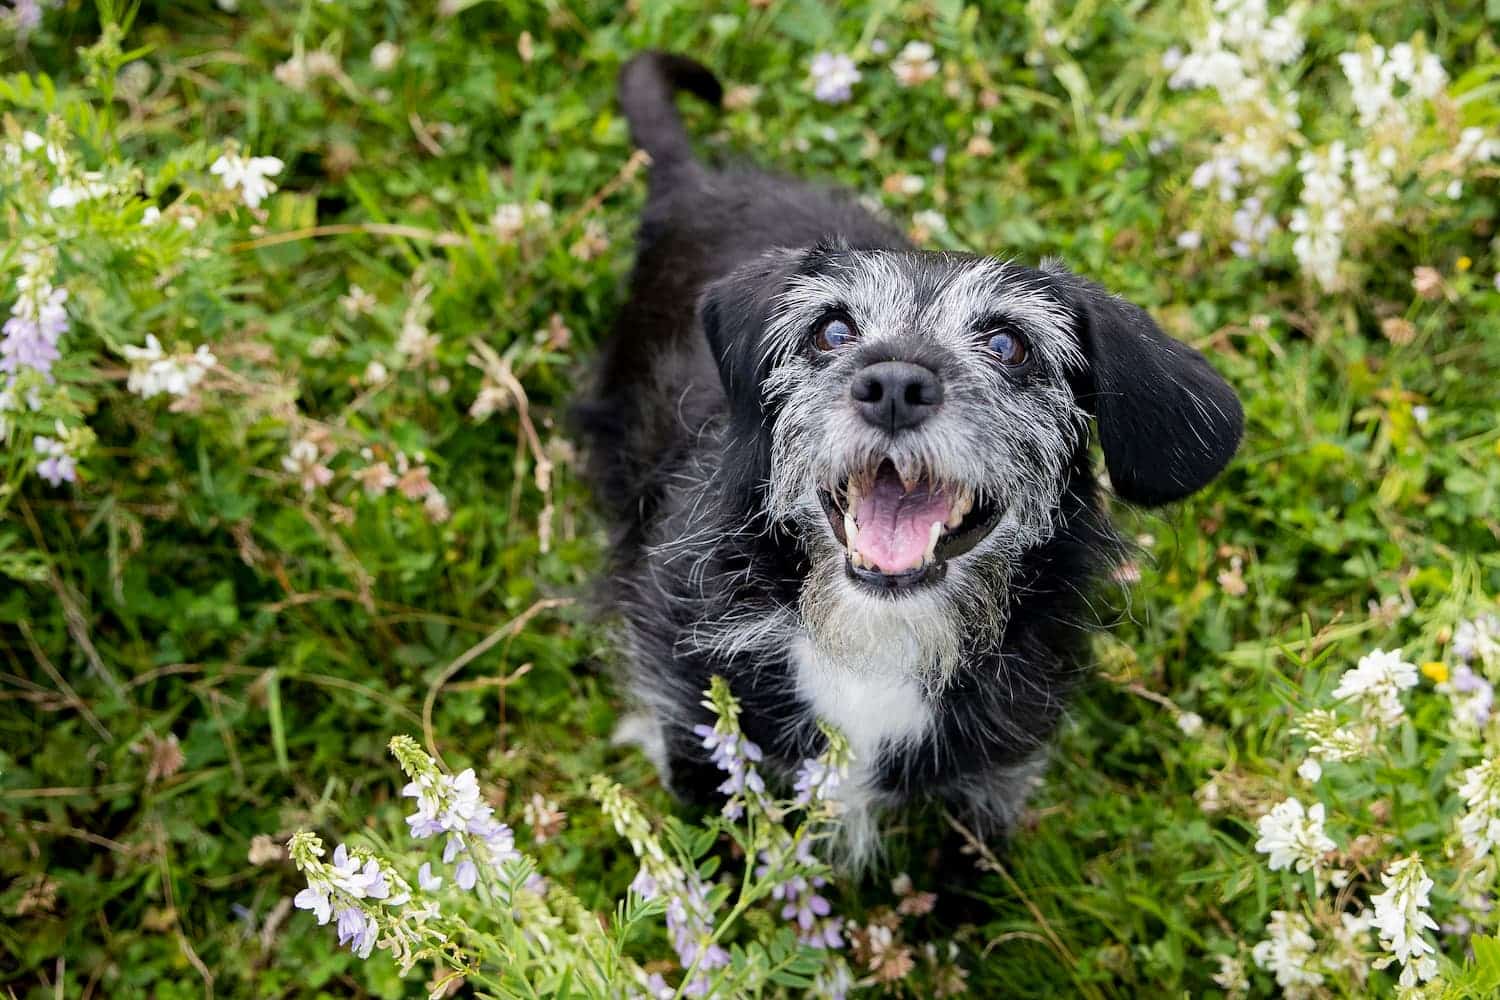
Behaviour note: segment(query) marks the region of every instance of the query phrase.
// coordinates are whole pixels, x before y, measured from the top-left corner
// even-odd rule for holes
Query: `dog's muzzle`
[[[890,458],[885,458],[875,468],[853,472],[834,490],[818,491],[832,532],[845,550],[846,572],[858,582],[883,592],[896,591],[939,582],[946,573],[948,561],[971,550],[995,527],[1004,509],[967,486],[933,479],[918,471],[901,472]]]

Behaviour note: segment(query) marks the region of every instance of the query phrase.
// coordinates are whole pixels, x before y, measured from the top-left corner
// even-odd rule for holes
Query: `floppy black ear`
[[[730,450],[723,477],[737,493],[744,494],[758,488],[769,478],[770,462],[769,420],[761,388],[768,373],[768,360],[764,345],[764,334],[778,297],[795,268],[807,255],[807,251],[777,250],[763,255],[706,286],[699,299],[698,317],[711,354],[716,363],[729,405],[731,431],[726,446]]]
[[[1052,273],[1063,282],[1064,294],[1075,315],[1077,332],[1089,366],[1078,400],[1095,416],[1102,449],[1114,491],[1129,502],[1150,506],[1177,501],[1203,488],[1224,468],[1237,449],[1243,429],[1243,412],[1236,394],[1200,352],[1165,335],[1144,310],[1075,275]]]

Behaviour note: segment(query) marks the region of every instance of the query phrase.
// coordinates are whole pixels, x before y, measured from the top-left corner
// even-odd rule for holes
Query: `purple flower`
[[[414,838],[427,839],[444,832],[448,833],[443,855],[443,864],[451,864],[462,855],[463,859],[454,878],[465,891],[476,883],[478,870],[473,849],[476,843],[485,849],[478,858],[498,870],[502,864],[520,856],[514,847],[514,834],[509,826],[493,818],[493,808],[484,801],[473,769],[467,769],[455,777],[439,774],[421,775],[403,788],[402,796],[417,799],[417,812],[405,817]]]
[[[53,287],[28,276],[17,282],[21,289],[21,296],[12,307],[12,315],[0,329],[0,371],[14,374],[22,368],[30,368],[50,378],[51,369],[60,356],[58,342],[68,328],[68,318],[63,305],[67,297],[66,289]]]
[[[39,0],[13,0],[9,16],[17,35],[24,38],[34,31],[40,25],[42,18],[42,8]]]
[[[852,86],[860,80],[862,75],[849,55],[824,52],[815,55],[809,67],[814,97],[821,102],[835,105],[846,102],[852,97]]]
[[[1494,689],[1489,681],[1466,664],[1460,663],[1453,669],[1450,679],[1443,687],[1452,697],[1454,715],[1460,719],[1476,727],[1483,727],[1488,721],[1493,711],[1494,699]]]
[[[843,949],[845,943],[842,932],[844,922],[842,917],[827,917],[805,931],[799,931],[798,937],[811,947],[827,950]]]
[[[65,481],[76,482],[76,460],[66,452],[66,447],[62,441],[37,434],[33,442],[34,450],[45,457],[37,464],[37,473],[55,487]],[[59,433],[63,433],[59,424]]]
[[[806,759],[796,774],[794,788],[796,795],[796,803],[801,806],[806,806],[816,801],[823,801],[832,797],[839,787],[842,777],[840,770],[829,766],[819,759]]]
[[[629,888],[643,899],[648,901],[656,897],[658,890],[658,883],[643,867],[632,882]]]
[[[71,483],[76,481],[76,462],[71,456],[47,457],[37,465],[37,473],[55,487],[65,481]]]
[[[710,759],[718,769],[727,772],[728,778],[718,786],[718,791],[730,797],[721,811],[725,817],[734,820],[743,815],[743,804],[738,797],[749,791],[758,797],[765,794],[764,781],[753,764],[763,759],[763,753],[757,744],[741,735],[723,732],[704,724],[698,724],[693,731],[702,741],[701,745],[710,751]]]
[[[433,875],[430,862],[424,862],[418,872],[418,885],[425,892],[434,892],[439,890],[443,882],[442,877]]]
[[[337,915],[338,941],[340,945],[348,944],[352,952],[362,959],[368,958],[375,945],[379,929],[370,917],[357,907],[348,907],[339,911]]]
[[[781,914],[783,919],[795,921],[803,932],[809,932],[819,918],[828,916],[832,908],[826,899],[813,893],[805,893],[796,899],[787,903],[783,908]]]
[[[795,874],[773,886],[771,892],[773,898],[785,902],[781,912],[782,918],[796,923],[798,938],[813,947],[831,949],[843,947],[842,918],[831,916],[831,903],[815,891],[827,884],[823,876]],[[801,866],[808,867],[817,863],[810,842],[803,840],[796,843],[792,856]],[[764,863],[758,866],[755,872],[757,877],[764,878],[770,873],[774,856],[771,850],[762,850],[760,856]]]
[[[406,817],[412,836],[417,839],[425,839],[430,838],[444,831],[444,826],[434,817],[427,816],[419,812]]]

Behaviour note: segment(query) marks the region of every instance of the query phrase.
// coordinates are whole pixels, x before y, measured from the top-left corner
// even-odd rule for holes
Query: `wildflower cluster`
[[[630,886],[631,892],[643,900],[663,906],[668,936],[686,978],[685,992],[689,995],[708,995],[712,972],[728,965],[731,957],[716,935],[717,905],[697,867],[674,857],[653,830],[643,811],[619,786],[598,777],[591,790],[619,835],[626,838],[642,866]]]
[[[757,767],[763,756],[760,747],[743,735],[739,727],[739,706],[725,684],[716,682],[702,705],[717,714],[715,725],[699,724],[693,728],[694,735],[700,738],[702,747],[709,751],[712,764],[729,775],[716,789],[727,798],[721,810],[726,819],[737,820],[743,816],[747,799],[763,806],[766,787]]]
[[[1214,114],[1195,107],[1188,117],[1215,120],[1220,126],[1190,178],[1193,188],[1211,190],[1224,210],[1206,206],[1201,224],[1183,233],[1195,247],[1205,229],[1222,231],[1236,256],[1269,260],[1275,256],[1277,234],[1292,233],[1291,252],[1303,272],[1325,291],[1343,288],[1356,277],[1350,255],[1371,245],[1387,227],[1395,224],[1403,190],[1420,183],[1452,200],[1462,195],[1464,177],[1496,157],[1500,143],[1477,124],[1455,129],[1446,108],[1448,76],[1440,60],[1418,40],[1385,47],[1369,40],[1337,56],[1358,127],[1334,126],[1337,137],[1321,145],[1310,145],[1306,136],[1321,133],[1320,123],[1305,122],[1299,78],[1303,48],[1299,6],[1272,17],[1264,0],[1215,0],[1210,19],[1186,52],[1171,49],[1162,61],[1174,89],[1211,93],[1218,104]],[[1297,204],[1288,214],[1277,209],[1285,183],[1291,178],[1298,184]],[[1334,115],[1348,114],[1334,103]]]
[[[519,858],[511,828],[494,818],[494,808],[483,800],[474,769],[467,769],[455,777],[444,775],[410,737],[401,736],[391,740],[391,751],[411,781],[402,789],[402,796],[416,799],[417,811],[405,818],[412,836],[420,840],[447,834],[442,863],[449,864],[460,858],[453,874],[455,883],[466,892],[475,886],[481,866],[486,866],[502,876],[506,864]]]
[[[0,371],[7,375],[12,386],[17,376],[28,369],[51,381],[53,364],[60,358],[59,341],[68,330],[69,322],[64,306],[68,290],[52,285],[56,260],[50,252],[22,252],[21,271],[15,282],[15,298],[9,318],[0,329]]]
[[[829,816],[825,798],[849,764],[843,739],[829,731],[829,751],[803,768],[805,794],[800,803],[773,801],[766,792],[744,798],[740,824],[721,828],[761,861],[744,874],[734,905],[727,905],[732,885],[710,877],[711,866],[698,856],[713,843],[674,825],[664,838],[636,802],[603,776],[595,777],[591,790],[618,833],[628,841],[641,865],[610,934],[570,892],[536,874],[535,861],[517,850],[514,834],[485,799],[475,769],[448,774],[410,737],[393,737],[390,750],[409,780],[401,794],[416,805],[404,822],[415,845],[443,837],[442,870],[429,858],[339,845],[327,863],[318,837],[301,831],[288,844],[288,853],[308,879],[294,905],[337,927],[339,943],[365,959],[377,948],[390,950],[406,974],[418,959],[433,959],[448,976],[491,986],[489,964],[501,962],[500,981],[538,986],[554,975],[570,979],[589,995],[617,995],[621,984],[632,981],[652,996],[675,993],[658,972],[648,976],[622,949],[633,928],[655,914],[664,917],[668,939],[680,965],[684,995],[739,995],[784,970],[825,983],[824,996],[842,997],[853,980],[835,950],[843,948],[842,923],[825,894],[826,869],[812,848]],[[787,943],[730,945],[747,909],[763,899],[789,925]],[[738,706],[718,679],[705,702],[722,714],[713,730],[722,741],[743,740],[736,722]],[[556,804],[536,793],[525,810],[539,846],[560,828],[563,814]],[[805,821],[790,829],[780,821],[799,808]],[[417,869],[409,881],[397,873],[401,867]],[[743,759],[726,753],[726,763]]]
[[[730,798],[721,813],[735,825],[724,828],[747,855],[758,859],[728,916],[719,911],[724,889],[707,883],[697,862],[677,854],[653,831],[643,812],[615,785],[600,777],[593,785],[594,795],[642,864],[631,889],[642,898],[664,904],[669,936],[684,972],[684,993],[705,996],[712,991],[712,970],[730,970],[737,957],[723,946],[725,925],[753,903],[764,899],[792,929],[804,950],[829,953],[822,963],[826,995],[842,997],[847,970],[831,953],[844,946],[843,923],[822,891],[828,884],[824,866],[815,851],[815,843],[827,835],[826,825],[837,812],[832,795],[851,762],[846,743],[836,731],[824,729],[828,747],[820,757],[804,762],[798,773],[793,801],[773,801],[754,763],[761,759],[759,749],[739,730],[739,705],[722,678],[715,678],[704,702],[717,716],[714,726],[701,725],[698,732],[719,768],[730,774],[719,790]],[[785,819],[798,810],[802,820],[793,828]]]
[[[1307,708],[1296,719],[1291,730],[1305,741],[1307,755],[1296,771],[1311,790],[1281,800],[1259,818],[1255,850],[1265,855],[1270,870],[1312,875],[1310,897],[1297,893],[1271,915],[1263,938],[1249,951],[1256,965],[1270,973],[1288,997],[1330,987],[1363,991],[1372,973],[1393,967],[1397,991],[1414,997],[1437,985],[1443,970],[1436,931],[1462,941],[1488,919],[1496,875],[1494,851],[1500,840],[1500,761],[1488,727],[1493,691],[1489,677],[1500,665],[1491,642],[1496,619],[1489,614],[1459,623],[1448,646],[1454,665],[1434,660],[1417,667],[1396,650],[1374,649],[1341,674],[1331,693],[1335,706]],[[1391,752],[1408,723],[1407,701],[1421,676],[1427,676],[1448,703],[1451,747],[1480,758],[1451,779],[1460,803],[1445,852],[1440,844],[1407,841],[1405,852],[1379,860],[1397,841],[1382,824],[1342,837],[1339,831],[1362,826],[1361,816],[1389,817],[1389,806],[1381,801],[1367,808],[1351,794],[1383,786],[1364,777],[1376,769],[1389,774]],[[1458,906],[1451,922],[1440,926],[1432,911],[1436,880],[1429,867],[1434,857],[1449,859],[1441,874]],[[1224,983],[1245,984],[1245,970],[1235,957],[1220,955]],[[1326,777],[1325,765],[1337,765]]]
[[[380,919],[371,904],[378,902],[385,907],[399,907],[410,899],[410,891],[374,857],[359,852],[351,853],[343,843],[334,850],[331,864],[322,863],[324,848],[316,836],[304,831],[294,836],[287,846],[289,855],[307,877],[308,886],[296,895],[293,902],[297,908],[312,911],[320,925],[336,920],[340,945],[346,945],[361,958],[367,958],[373,950],[380,935]]]
[[[171,355],[165,353],[159,340],[154,334],[147,334],[145,347],[126,346],[123,350],[131,368],[127,383],[128,390],[148,399],[161,394],[183,397],[191,391],[217,363],[217,359],[207,345],[200,345],[195,350]]]

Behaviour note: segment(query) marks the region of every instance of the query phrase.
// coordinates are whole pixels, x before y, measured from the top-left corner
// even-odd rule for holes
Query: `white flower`
[[[1321,762],[1339,762],[1355,760],[1367,755],[1373,748],[1374,728],[1367,726],[1357,729],[1350,726],[1341,726],[1333,712],[1321,709],[1308,711],[1297,721],[1294,728],[1298,735],[1310,739],[1309,756]]]
[[[924,210],[913,214],[913,224],[915,228],[927,234],[933,234],[946,232],[948,228],[947,221],[943,214],[934,210]]]
[[[370,55],[370,61],[373,68],[380,72],[389,72],[398,64],[401,54],[401,46],[387,40],[379,43],[372,48]]]
[[[1330,929],[1331,942],[1324,955],[1325,967],[1331,971],[1340,971],[1351,974],[1362,986],[1368,974],[1368,936],[1373,925],[1374,914],[1366,907],[1357,913],[1339,912],[1339,923]]]
[[[1436,972],[1436,963],[1430,957],[1436,949],[1423,935],[1425,930],[1436,929],[1437,923],[1426,913],[1433,881],[1425,874],[1419,855],[1413,854],[1392,863],[1381,876],[1388,890],[1371,898],[1374,914],[1374,924],[1382,946],[1391,955],[1376,967],[1383,967],[1393,959],[1404,965],[1399,982],[1405,987],[1431,978]]]
[[[1488,138],[1481,127],[1468,127],[1461,131],[1459,141],[1454,151],[1455,158],[1465,162],[1484,162],[1500,158],[1500,140]]]
[[[428,325],[434,311],[429,300],[434,290],[431,284],[423,282],[414,289],[411,299],[403,313],[401,327],[395,347],[408,367],[432,360],[441,341],[438,335],[431,332]]]
[[[244,203],[251,208],[257,208],[264,199],[276,190],[276,185],[267,179],[279,174],[284,166],[283,161],[273,156],[246,157],[235,154],[223,154],[210,166],[210,173],[221,177],[225,190],[238,190]]]
[[[513,242],[526,228],[528,224],[544,225],[552,217],[552,209],[549,203],[541,201],[534,201],[527,205],[516,203],[504,203],[498,206],[490,218],[490,227],[502,241]]]
[[[1214,957],[1220,968],[1211,979],[1230,996],[1240,996],[1249,991],[1249,982],[1244,964],[1241,958],[1231,955],[1219,954]]]
[[[324,882],[315,885],[310,882],[309,886],[298,892],[294,898],[294,905],[299,909],[313,910],[319,925],[326,925],[332,917],[332,909],[328,886]]]
[[[1310,783],[1316,783],[1322,777],[1322,765],[1314,758],[1310,756],[1299,765],[1297,771],[1298,775]]]
[[[1351,88],[1351,96],[1357,110],[1361,127],[1371,128],[1381,123],[1383,119],[1404,121],[1404,113],[1394,94],[1394,77],[1385,64],[1385,51],[1382,46],[1376,45],[1364,52],[1347,52],[1338,56],[1338,61]]]
[[[924,42],[913,41],[907,44],[892,62],[892,69],[902,87],[914,87],[935,77],[940,69],[940,63],[935,59],[933,46]]]
[[[333,473],[321,460],[321,452],[316,442],[309,438],[303,438],[292,445],[287,456],[282,458],[282,466],[287,472],[298,476],[305,492],[311,492],[318,487],[326,485],[333,479]]]
[[[1189,250],[1197,250],[1202,244],[1202,234],[1197,230],[1189,229],[1178,234],[1175,240],[1177,246],[1182,249]]]
[[[1242,179],[1239,160],[1235,156],[1219,153],[1197,166],[1190,177],[1190,184],[1195,188],[1204,188],[1214,185],[1221,200],[1229,201],[1234,198],[1235,192]]]
[[[1400,698],[1400,692],[1416,685],[1419,679],[1416,666],[1403,660],[1399,650],[1388,651],[1376,649],[1359,660],[1356,667],[1344,673],[1333,693],[1334,698],[1355,701],[1366,719],[1389,726],[1399,722],[1404,713]]]
[[[1231,250],[1238,256],[1244,258],[1252,257],[1258,249],[1262,248],[1278,228],[1274,217],[1264,210],[1262,198],[1250,195],[1232,215],[1231,226],[1236,238],[1231,244]]]
[[[1459,830],[1465,844],[1472,849],[1476,858],[1485,856],[1500,840],[1500,760],[1488,756],[1480,764],[1466,770],[1459,790],[1469,809],[1459,820]]]
[[[1185,735],[1194,736],[1203,730],[1204,722],[1199,713],[1191,712],[1182,712],[1177,717],[1176,721],[1179,728]]]
[[[338,302],[348,316],[353,317],[372,313],[377,305],[377,299],[373,294],[363,289],[360,285],[351,283],[347,293],[339,297]]]
[[[1319,868],[1326,853],[1335,849],[1337,845],[1324,832],[1325,808],[1320,802],[1305,810],[1298,798],[1292,797],[1280,803],[1258,821],[1260,837],[1255,844],[1255,851],[1269,855],[1269,866],[1272,871],[1293,868],[1300,873]]]
[[[821,52],[814,56],[809,68],[814,97],[823,103],[838,104],[846,102],[851,98],[853,85],[859,81],[862,75],[849,55],[826,52]]]
[[[217,362],[217,358],[206,345],[200,345],[195,351],[172,356],[166,356],[159,341],[153,334],[147,334],[145,347],[126,346],[122,350],[132,367],[127,380],[127,389],[147,399],[163,393],[181,397],[187,395]]]
[[[1306,917],[1299,913],[1277,910],[1272,913],[1266,929],[1269,938],[1256,944],[1251,955],[1258,966],[1274,973],[1277,983],[1288,996],[1304,996],[1307,988],[1322,985],[1324,975],[1313,967],[1316,943],[1310,932],[1310,925]]]
[[[372,360],[367,365],[363,374],[363,381],[370,386],[384,381],[388,375],[388,371],[385,365],[378,360]]]
[[[90,172],[85,174],[81,180],[75,183],[69,182],[61,184],[49,193],[47,203],[51,209],[67,209],[83,202],[101,197],[111,190],[110,185],[102,182],[100,173]]]
[[[1289,227],[1297,236],[1293,246],[1294,254],[1303,268],[1311,273],[1325,290],[1332,290],[1339,285],[1339,265],[1343,256],[1346,208],[1358,207],[1354,199],[1349,199],[1343,175],[1352,158],[1342,141],[1335,141],[1323,150],[1302,155],[1297,165],[1302,175],[1301,206],[1294,211]],[[1374,192],[1381,180],[1369,167],[1370,160],[1362,159],[1365,168],[1357,180],[1366,182],[1366,207],[1378,215],[1383,209],[1376,203]]]

